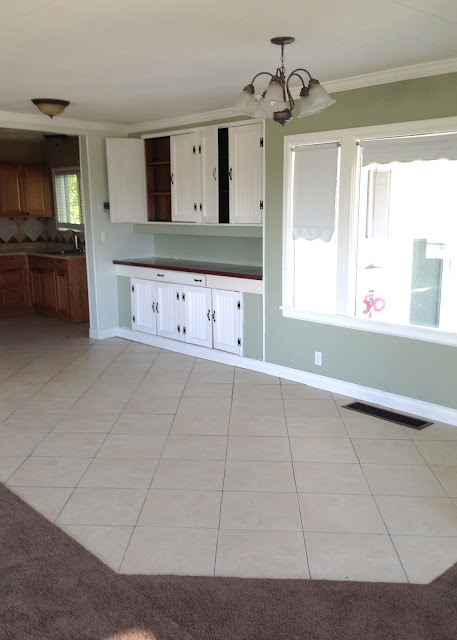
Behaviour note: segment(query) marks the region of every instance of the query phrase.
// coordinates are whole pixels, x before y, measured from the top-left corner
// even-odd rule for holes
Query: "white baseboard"
[[[119,328],[113,328],[98,330],[90,328],[89,331],[89,337],[97,340],[101,340],[118,336]]]
[[[91,330],[90,337],[100,339],[111,337],[118,337],[195,357],[251,370],[297,382],[359,400],[365,401],[410,414],[457,426],[457,409],[447,407],[395,394],[364,386],[295,369],[272,363],[252,359],[216,350],[189,344],[124,328],[117,328],[96,332]]]

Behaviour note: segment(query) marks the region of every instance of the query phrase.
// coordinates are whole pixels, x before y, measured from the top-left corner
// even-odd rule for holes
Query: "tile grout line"
[[[382,513],[366,474],[358,453],[353,443],[348,431],[342,415],[341,414],[340,408],[332,394],[332,397],[337,407],[341,417],[341,419],[345,428],[358,461],[358,464],[361,470],[366,482],[370,492],[370,494],[375,505],[378,513],[389,537],[390,541],[403,572],[408,583],[410,582],[409,577],[404,567],[397,549],[395,545],[388,527],[385,521]]]
[[[217,557],[219,545],[219,539],[221,528],[221,524],[222,508],[224,496],[225,486],[225,482],[227,463],[228,446],[229,442],[231,421],[233,404],[234,394],[234,390],[236,369],[235,367],[233,372],[232,387],[232,392],[231,397],[230,410],[228,418],[228,428],[227,432],[225,453],[224,466],[224,471],[222,481],[221,499],[220,503],[218,525],[217,529],[215,550],[214,559],[213,576],[216,576]]]
[[[282,383],[280,378],[279,380],[281,397],[283,405],[284,417],[285,423],[286,425],[287,437],[291,459],[291,464],[295,487],[295,494],[297,503],[301,526],[301,530],[304,547],[305,558],[306,566],[308,573],[309,579],[312,579],[311,570],[307,546],[306,545],[306,539],[304,527],[303,516],[299,498],[298,493],[298,489],[295,471],[294,459],[293,457],[288,425],[284,400],[282,389]]]
[[[76,485],[73,489],[62,507],[57,514],[53,521],[54,524],[60,516],[77,489],[81,481],[88,469],[90,467],[100,451],[108,436],[111,432],[108,432],[104,434],[105,437],[101,441],[99,446],[96,451],[92,457],[92,461],[89,464],[84,473]],[[128,402],[128,399],[123,406],[125,407]],[[109,368],[110,364],[105,368]],[[127,344],[125,348],[129,347]],[[124,348],[121,352],[125,350]],[[70,409],[66,415],[69,413]],[[52,431],[56,428],[54,427]]]
[[[163,452],[168,441],[179,407],[187,382],[184,387],[171,424],[161,449],[160,454],[158,457],[156,466],[146,491],[145,497],[138,512],[138,515],[132,529],[131,533],[129,537],[117,571],[118,575],[122,573],[122,568],[134,534],[138,526],[138,523],[140,518],[150,491],[162,458]],[[164,350],[160,349],[158,355],[142,379],[142,381],[163,352]],[[195,365],[195,361],[191,370],[192,371]]]

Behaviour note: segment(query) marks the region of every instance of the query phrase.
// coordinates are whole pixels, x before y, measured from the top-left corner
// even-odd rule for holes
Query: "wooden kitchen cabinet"
[[[10,317],[30,313],[32,309],[30,298],[29,280],[28,273],[27,260],[26,256],[16,255],[18,256],[0,256],[0,317]]]
[[[58,318],[73,323],[89,322],[88,294],[87,287],[86,259],[82,257],[67,259],[36,256],[30,256],[29,260],[33,308],[36,313]]]
[[[53,217],[54,212],[51,175],[48,167],[44,165],[19,165],[2,163],[0,167],[0,215],[9,217],[20,216]]]

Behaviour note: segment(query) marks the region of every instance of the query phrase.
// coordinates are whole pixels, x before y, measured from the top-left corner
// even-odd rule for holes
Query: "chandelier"
[[[300,109],[298,117],[304,117],[318,113],[336,102],[328,94],[322,85],[304,68],[295,69],[286,78],[286,70],[284,66],[284,46],[293,42],[296,38],[285,36],[271,38],[271,43],[281,47],[281,65],[274,74],[267,72],[261,72],[254,76],[251,82],[244,88],[234,110],[242,114],[257,118],[272,119],[283,126],[292,120],[292,111],[295,105],[289,85],[292,78],[296,77],[300,79],[302,84],[299,100]],[[258,100],[255,94],[254,82],[260,75],[267,75],[271,77],[269,86]],[[306,82],[303,78],[303,71],[309,78],[305,76]]]

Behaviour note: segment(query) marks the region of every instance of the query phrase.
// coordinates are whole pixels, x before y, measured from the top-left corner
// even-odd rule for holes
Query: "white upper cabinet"
[[[172,222],[196,222],[201,200],[200,185],[200,156],[198,151],[199,139],[197,132],[193,132],[185,134],[175,135],[170,137],[171,153],[171,182]]]
[[[143,139],[115,138],[106,139],[110,211],[110,218],[112,222],[122,222],[141,223],[147,221],[146,178],[144,143]]]
[[[241,224],[258,224],[262,223],[263,197],[262,179],[263,169],[263,148],[262,127],[260,123],[229,127],[229,199],[230,223]]]
[[[200,141],[199,148],[201,159],[201,182],[202,190],[197,221],[201,223],[219,223],[219,207],[218,202],[219,192],[218,173],[219,169],[218,154],[218,131],[216,127],[207,127],[200,130]]]
[[[132,325],[134,330],[155,334],[157,333],[156,324],[156,315],[155,311],[156,301],[156,283],[147,280],[137,279],[131,279],[131,297],[132,319]]]
[[[187,286],[181,288],[181,315],[180,319],[182,328],[182,339],[186,342],[212,348],[212,310],[211,289],[205,287]]]
[[[212,289],[213,323],[213,345],[215,349],[218,349],[236,354],[241,354],[241,311],[240,292]]]

